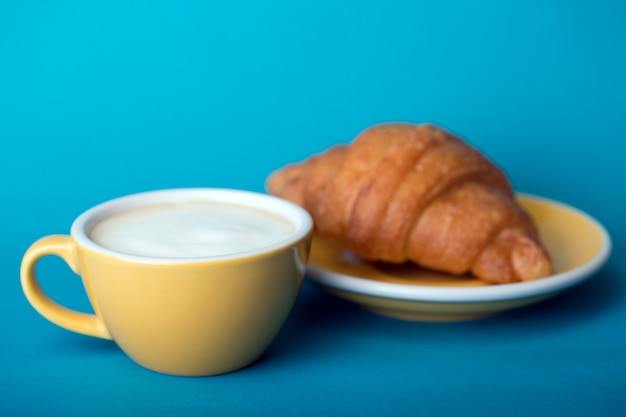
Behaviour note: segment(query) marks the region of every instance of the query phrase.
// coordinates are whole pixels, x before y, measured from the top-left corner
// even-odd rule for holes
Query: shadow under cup
[[[21,271],[22,286],[28,300],[39,313],[52,322],[66,329],[92,336],[113,339],[124,352],[137,363],[149,369],[168,374],[193,376],[212,375],[233,371],[251,363],[266,350],[283,325],[293,306],[302,284],[312,236],[312,220],[305,210],[287,201],[268,195],[238,190],[216,189],[174,189],[137,194],[109,201],[86,211],[74,221],[70,235],[50,235],[35,242],[24,255]],[[267,246],[224,255],[187,258],[151,257],[125,254],[102,247],[89,238],[90,229],[105,218],[137,208],[164,203],[179,203],[186,201],[199,201],[220,204],[233,204],[278,215],[293,225],[293,233]],[[35,273],[35,267],[39,259],[47,255],[58,255],[81,277],[95,314],[87,314],[67,309],[49,298],[41,289]]]

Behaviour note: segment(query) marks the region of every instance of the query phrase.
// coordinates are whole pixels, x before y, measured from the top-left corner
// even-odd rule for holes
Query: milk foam
[[[293,234],[296,229],[289,221],[271,213],[233,204],[194,201],[176,204],[162,204],[135,209],[103,219],[93,227],[89,235],[92,240],[103,247],[126,254],[157,257],[187,258],[224,255],[260,248],[271,245]]]

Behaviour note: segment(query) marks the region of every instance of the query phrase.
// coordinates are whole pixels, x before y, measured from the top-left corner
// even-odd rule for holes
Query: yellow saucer
[[[313,283],[330,293],[358,304],[365,308],[378,313],[398,318],[413,320],[443,321],[464,320],[482,317],[545,300],[587,279],[605,263],[611,251],[611,240],[605,228],[590,216],[570,206],[540,197],[518,194],[518,201],[533,217],[539,229],[542,241],[552,257],[555,271],[554,275],[536,281],[498,285],[486,284],[471,276],[455,276],[423,269],[412,264],[394,265],[365,261],[346,250],[333,244],[319,236],[315,236],[310,257],[307,276]]]

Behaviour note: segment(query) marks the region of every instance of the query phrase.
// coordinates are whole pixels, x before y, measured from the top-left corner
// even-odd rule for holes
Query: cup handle
[[[41,258],[48,255],[56,255],[65,261],[75,274],[79,274],[79,267],[75,252],[75,246],[70,236],[64,235],[49,235],[38,240],[29,248],[22,259],[21,270],[21,284],[26,297],[32,306],[44,317],[56,325],[78,333],[107,339],[111,339],[111,335],[101,319],[94,314],[83,313],[65,307],[52,300],[42,289],[37,279],[35,269],[36,265]]]

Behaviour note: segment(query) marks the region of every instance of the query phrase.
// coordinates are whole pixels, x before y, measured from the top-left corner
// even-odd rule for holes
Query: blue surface
[[[337,1],[299,2],[269,0],[264,2],[127,2],[29,1],[0,3],[0,193],[2,204],[0,252],[0,416],[134,415],[321,415],[626,416],[626,303],[624,197],[626,142],[626,2],[536,1],[489,2]],[[137,367],[113,343],[71,333],[46,322],[26,302],[19,284],[19,262],[31,242],[50,233],[67,233],[73,219],[85,209],[113,197],[153,189],[188,186],[232,187],[260,191],[269,171],[351,138],[368,125],[388,120],[433,121],[466,138],[506,169],[518,190],[559,200],[584,210],[604,224],[613,238],[614,252],[604,269],[591,280],[547,302],[478,321],[454,323],[415,323],[381,317],[328,295],[306,283],[286,327],[264,357],[245,370],[217,377],[187,378],[164,376]],[[58,301],[74,308],[90,311],[79,280],[59,259],[44,259],[39,268],[43,287]]]

